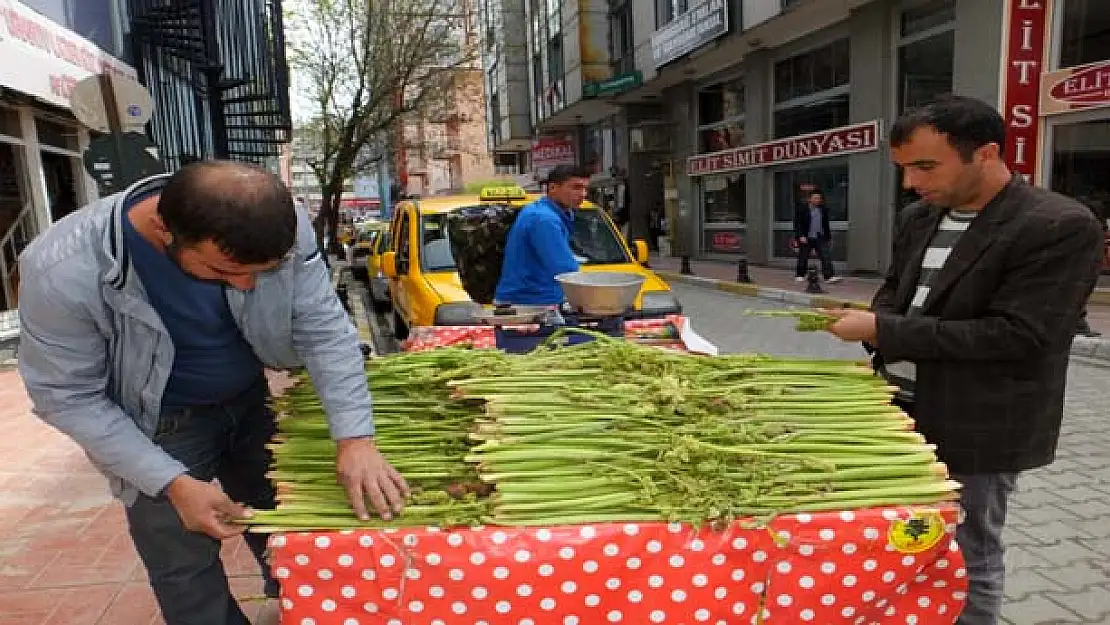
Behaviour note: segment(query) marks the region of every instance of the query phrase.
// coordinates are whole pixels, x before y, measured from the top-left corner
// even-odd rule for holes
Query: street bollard
[[[807,274],[807,285],[805,291],[806,293],[817,294],[822,294],[827,292],[821,287],[820,278],[816,268],[810,265]]]
[[[681,257],[681,263],[680,274],[685,275],[692,275],[693,273],[690,264],[690,257],[686,255]]]
[[[749,284],[753,282],[749,272],[748,262],[746,254],[740,256],[738,263],[737,283]]]

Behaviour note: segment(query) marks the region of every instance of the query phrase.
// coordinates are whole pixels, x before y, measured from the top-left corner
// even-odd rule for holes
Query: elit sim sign
[[[687,175],[694,176],[756,168],[780,164],[872,151],[878,148],[880,129],[878,120],[849,126],[711,153],[690,157],[687,162]]]

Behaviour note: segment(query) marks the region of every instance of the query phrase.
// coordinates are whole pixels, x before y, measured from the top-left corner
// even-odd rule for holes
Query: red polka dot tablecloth
[[[495,349],[497,345],[496,329],[492,326],[426,326],[411,328],[409,336],[400,346],[406,351],[420,351],[451,346],[468,345],[477,349]],[[679,335],[688,320],[682,315],[670,315],[664,318],[631,320],[625,322],[625,339],[671,348],[682,349],[683,343]],[[505,326],[520,331],[535,330],[539,327],[535,325]]]
[[[427,528],[279,534],[271,537],[272,571],[281,583],[282,624],[300,625],[586,625],[802,623],[832,624],[952,624],[966,601],[966,569],[953,539],[957,508],[937,508],[891,508],[780,517],[764,528],[747,528],[738,523],[722,531],[674,523],[625,523],[537,528],[484,527],[447,530]]]

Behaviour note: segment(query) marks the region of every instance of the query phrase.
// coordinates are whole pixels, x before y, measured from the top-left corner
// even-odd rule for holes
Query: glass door
[[[1105,227],[1110,227],[1110,178],[1106,175],[1110,170],[1110,109],[1056,120],[1050,125],[1048,159],[1046,170],[1046,187],[1073,198],[1087,206]],[[1104,271],[1110,270],[1110,267],[1104,267]]]

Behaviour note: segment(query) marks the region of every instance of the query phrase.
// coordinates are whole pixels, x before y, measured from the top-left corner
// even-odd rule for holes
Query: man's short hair
[[[579,178],[590,179],[593,173],[591,169],[584,165],[577,165],[561,164],[555,166],[546,177],[544,182],[548,184],[557,184],[566,182],[573,178]]]
[[[899,147],[905,144],[916,130],[922,127],[930,127],[946,137],[950,145],[957,150],[965,162],[971,162],[974,151],[990,143],[997,143],[1000,155],[1005,144],[1005,122],[1001,114],[991,105],[978,99],[962,96],[947,96],[935,102],[909,112],[895,121],[890,132],[891,147]]]
[[[161,191],[157,207],[158,213],[178,246],[188,246],[211,240],[218,248],[237,262],[245,264],[265,263],[282,258],[295,244],[298,222],[291,193],[277,175],[256,165],[240,162],[211,160],[191,163],[175,172]]]

